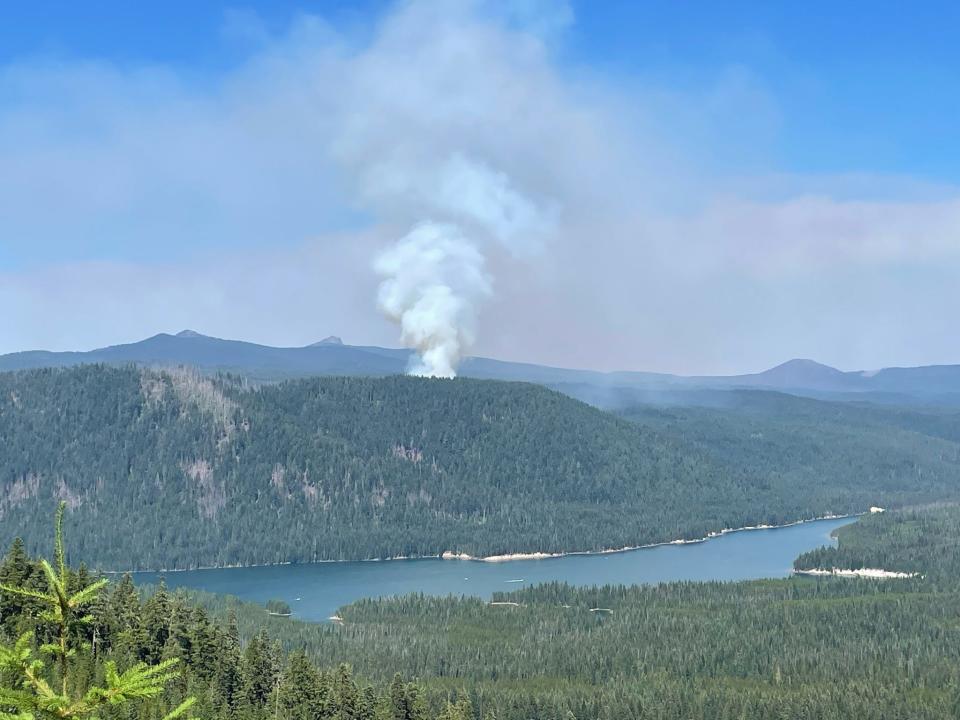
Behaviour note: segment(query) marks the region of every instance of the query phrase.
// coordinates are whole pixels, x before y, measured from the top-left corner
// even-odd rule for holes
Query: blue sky
[[[807,2],[732,0],[723,3],[614,0],[572,3],[575,21],[563,39],[561,53],[566,62],[588,66],[626,81],[680,88],[708,87],[723,72],[741,72],[778,103],[779,119],[772,160],[788,171],[905,173],[951,184],[960,180],[960,145],[952,141],[960,111],[960,93],[953,91],[960,55],[955,29],[960,25],[960,5],[948,2],[903,3],[887,1]],[[99,0],[88,3],[41,0],[6,5],[0,31],[0,63],[29,57],[96,58],[127,65],[170,64],[200,78],[217,76],[242,61],[251,48],[243,26],[254,19],[266,32],[281,33],[299,16],[308,13],[324,17],[340,29],[362,35],[390,4],[381,0],[274,1],[239,3],[173,0],[162,3],[131,3],[120,0]]]
[[[175,64],[199,73],[216,73],[241,59],[246,49],[242,37],[231,34],[232,26],[252,17],[268,31],[281,32],[299,15],[310,14],[322,16],[341,27],[352,27],[361,33],[388,4],[380,0],[331,0],[323,2],[299,2],[280,0],[273,2],[235,3],[177,0],[160,3],[131,3],[120,0],[93,0],[87,4],[63,0],[42,0],[34,3],[21,3],[4,8],[5,21],[0,29],[0,59],[7,61],[24,56],[49,54],[77,58],[99,58],[134,64],[151,63]]]
[[[0,331],[0,350],[92,347],[188,326],[223,336],[294,345],[335,333],[357,343],[397,344],[399,330],[377,312],[375,257],[422,219],[484,223],[497,215],[449,198],[444,172],[463,165],[517,207],[535,210],[540,256],[525,256],[494,233],[475,238],[493,289],[474,317],[477,353],[566,365],[689,372],[751,371],[799,355],[849,368],[960,361],[951,321],[960,262],[960,147],[956,142],[959,5],[942,2],[629,2],[625,0],[410,0],[134,3],[104,1],[8,3],[0,21],[0,299],[11,311]],[[470,202],[494,196],[467,192]]]
[[[960,61],[960,48],[954,32],[960,21],[960,4],[945,2],[911,3],[857,0],[846,2],[762,2],[735,0],[727,2],[631,2],[583,3],[578,6],[578,26],[574,41],[577,57],[673,85],[708,83],[725,68],[742,68],[779,105],[780,123],[774,159],[796,172],[840,172],[855,171],[914,174],[955,183],[960,173],[960,148],[950,140],[960,110],[960,94],[951,91]]]

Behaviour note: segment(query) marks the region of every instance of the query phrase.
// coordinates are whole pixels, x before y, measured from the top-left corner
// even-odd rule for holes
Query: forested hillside
[[[16,543],[0,565],[0,713],[26,720],[14,710],[38,702],[54,708],[60,700],[35,696],[63,683],[64,696],[89,697],[103,720],[158,720],[185,701],[196,700],[187,716],[215,720],[431,720],[536,720],[584,718],[653,720],[807,718],[822,720],[954,719],[960,710],[960,643],[956,642],[960,589],[956,575],[940,571],[956,559],[934,554],[922,561],[931,577],[899,580],[812,578],[732,583],[676,583],[650,587],[575,588],[555,583],[496,596],[493,601],[415,596],[355,603],[340,610],[341,623],[320,625],[269,615],[266,608],[200,593],[170,595],[163,587],[137,590],[128,576],[102,589],[84,568],[61,571],[69,601],[65,663],[30,664],[46,652],[57,658],[58,614],[42,611],[60,570],[45,570]],[[178,661],[163,690],[116,705],[89,694],[90,688],[163,664]],[[911,548],[899,540],[916,519],[942,527],[941,542],[957,544],[959,525],[924,514],[897,514],[877,526],[881,546]],[[51,709],[35,718],[89,718],[90,713],[57,714]],[[36,679],[21,687],[14,683],[29,670]],[[123,675],[111,681],[109,662]]]
[[[0,374],[0,518],[6,540],[21,534],[32,549],[43,534],[45,511],[58,498],[69,502],[75,557],[102,568],[161,568],[437,554],[449,550],[484,555],[518,551],[588,550],[702,536],[725,527],[787,522],[820,515],[863,511],[872,504],[899,505],[954,497],[960,481],[960,449],[940,420],[933,432],[894,423],[830,420],[834,405],[812,401],[810,418],[781,423],[724,416],[724,412],[643,410],[629,422],[538,386],[486,381],[409,378],[314,378],[249,389],[237,378],[209,379],[188,371],[158,372],[132,368],[85,367]]]
[[[861,511],[887,497],[899,505],[898,493],[907,490],[919,491],[945,480],[946,499],[960,498],[960,478],[950,472],[935,479],[928,474],[934,469],[924,461],[933,457],[954,468],[960,453],[960,414],[955,410],[882,406],[841,402],[829,402],[766,391],[743,390],[724,392],[701,392],[673,398],[690,404],[677,406],[634,405],[617,413],[667,441],[684,442],[708,461],[727,470],[728,474],[762,472],[770,483],[821,493],[820,484],[830,485],[840,498],[860,490]]]
[[[853,524],[839,528],[836,532],[838,543],[837,547],[824,547],[801,555],[795,562],[795,568],[802,570],[819,569],[854,569],[868,568],[923,575],[926,580],[955,584],[960,577],[960,505],[946,504],[870,515]]]

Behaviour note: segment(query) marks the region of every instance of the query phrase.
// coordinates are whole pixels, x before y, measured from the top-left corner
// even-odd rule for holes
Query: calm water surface
[[[360,599],[420,592],[436,595],[469,595],[489,598],[494,591],[508,591],[547,581],[563,581],[574,585],[645,584],[681,580],[740,580],[789,576],[795,556],[812,549],[836,543],[829,535],[836,528],[853,521],[849,518],[818,521],[782,528],[734,532],[696,544],[661,546],[617,553],[495,563],[433,559],[325,563],[247,568],[233,568],[167,573],[137,573],[137,582],[158,582],[161,576],[170,588],[187,587],[236,596],[244,600],[263,603],[272,598],[287,600],[298,619],[325,621],[340,607]]]

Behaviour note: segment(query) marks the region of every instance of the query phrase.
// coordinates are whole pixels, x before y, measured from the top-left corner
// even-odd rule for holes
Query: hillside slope
[[[691,441],[716,462],[732,466],[769,467],[778,472],[798,473],[798,482],[806,473],[835,474],[845,466],[854,469],[868,464],[878,471],[874,478],[874,488],[897,485],[906,468],[898,465],[917,445],[931,438],[946,440],[956,449],[960,440],[960,411],[944,408],[923,408],[826,401],[763,390],[731,390],[727,391],[699,391],[674,394],[673,400],[684,403],[671,406],[637,404],[618,410],[617,414],[663,436]],[[856,455],[858,451],[880,452],[871,463]]]
[[[701,420],[643,425],[626,421],[536,385],[458,379],[453,381],[410,378],[314,378],[249,389],[239,381],[210,379],[188,372],[158,372],[128,367],[85,367],[0,374],[0,542],[21,534],[35,548],[55,498],[71,504],[75,558],[106,568],[160,568],[436,554],[449,550],[485,555],[508,552],[589,550],[701,536],[724,527],[786,522],[818,515],[859,511],[876,502],[891,505],[953,497],[960,477],[960,454],[955,440],[891,426],[842,426],[826,436],[809,433],[793,438],[790,452],[749,453],[712,436]],[[719,428],[733,422],[718,415]]]

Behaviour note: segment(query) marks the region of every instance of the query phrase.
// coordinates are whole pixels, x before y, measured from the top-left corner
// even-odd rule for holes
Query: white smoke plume
[[[481,303],[492,293],[492,282],[485,268],[485,258],[477,244],[466,236],[469,230],[483,241],[491,241],[505,248],[512,257],[529,257],[538,251],[550,226],[552,213],[541,209],[527,197],[515,190],[507,175],[456,152],[430,172],[398,165],[378,167],[377,182],[367,191],[384,199],[410,202],[445,221],[423,221],[378,257],[373,267],[383,279],[378,292],[378,308],[401,327],[401,342],[419,353],[408,370],[413,375],[454,378],[458,364],[475,340],[476,322]]]
[[[477,308],[479,304],[491,291],[490,279],[485,271],[483,255],[462,234],[456,226],[425,221],[377,258],[375,270],[385,278],[379,288],[378,307],[392,320],[401,326],[401,342],[417,351],[418,357],[409,370],[411,374],[438,377],[453,377],[464,351],[474,343]]]
[[[520,17],[504,9],[513,4],[483,0],[404,0],[384,19],[370,45],[341,56],[334,52],[336,100],[330,107],[331,153],[347,178],[348,191],[356,206],[392,232],[413,228],[373,262],[381,281],[377,303],[386,316],[400,326],[401,341],[417,352],[409,371],[422,375],[451,377],[475,340],[482,304],[493,295],[492,267],[535,257],[551,234],[562,184],[550,170],[558,147],[580,132],[565,89],[553,76],[545,36],[569,15],[565,1],[538,3]],[[504,295],[515,285],[504,283]]]

